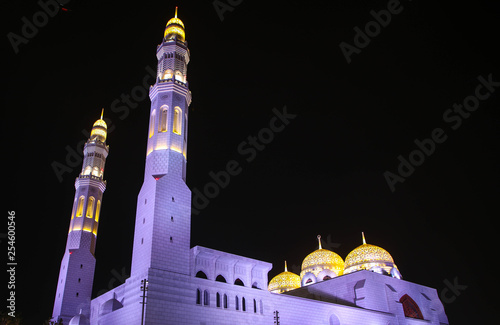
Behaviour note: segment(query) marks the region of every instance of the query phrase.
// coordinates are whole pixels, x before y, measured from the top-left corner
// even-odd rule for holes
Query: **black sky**
[[[193,98],[189,114],[188,187],[202,190],[213,172],[224,170],[228,160],[240,161],[242,170],[192,221],[191,243],[271,262],[274,266],[269,278],[281,272],[284,259],[296,272],[305,256],[317,248],[316,235],[331,239],[333,250],[343,257],[360,244],[363,230],[368,242],[389,250],[405,280],[436,288],[439,294],[453,281],[466,286],[458,295],[448,292],[451,301],[444,304],[451,324],[487,323],[493,312],[492,292],[496,287],[496,235],[500,114],[498,110],[500,86],[454,131],[442,114],[474,93],[480,76],[500,81],[498,66],[499,9],[489,1],[450,4],[401,1],[401,10],[348,64],[339,46],[342,41],[353,45],[354,27],[364,28],[373,18],[369,11],[386,9],[389,1],[243,1],[220,18],[211,1],[182,1],[112,2],[71,0],[63,11],[52,17],[15,53],[6,35],[11,32],[22,36],[23,16],[30,21],[41,8],[36,2],[2,4],[4,27],[3,145],[4,185],[8,190],[1,229],[6,227],[8,211],[16,210],[17,307],[29,324],[40,324],[51,315],[60,263],[63,254],[74,193],[74,181],[82,165],[74,167],[59,180],[52,167],[55,161],[67,166],[67,150],[76,150],[103,108],[112,132],[107,135],[110,152],[106,165],[107,190],[104,194],[96,255],[97,260],[94,295],[122,282],[121,275],[130,271],[136,198],[143,179],[150,99],[139,101],[127,114],[111,111],[111,104],[142,84],[148,66],[156,69],[155,46],[161,42],[165,25],[179,5],[179,17],[184,23],[191,56],[187,75]],[[442,128],[448,138],[392,192],[383,176],[386,171],[397,173],[399,155],[406,157],[417,148],[414,141],[429,138],[434,129]],[[237,150],[239,144],[269,125],[273,108],[284,110],[297,116],[249,163]],[[6,238],[2,238],[2,256],[6,256]]]

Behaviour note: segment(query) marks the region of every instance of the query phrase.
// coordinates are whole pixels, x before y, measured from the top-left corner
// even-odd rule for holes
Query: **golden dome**
[[[344,266],[344,262],[342,258],[337,254],[329,250],[322,249],[321,244],[321,236],[318,236],[319,245],[319,249],[311,253],[303,260],[302,267],[300,275],[302,279],[307,272],[312,273],[316,278],[322,271],[329,270],[335,272],[334,276],[338,276],[343,274]],[[327,272],[329,277],[333,277],[331,273]],[[324,279],[318,279],[320,281]]]
[[[183,22],[178,18],[177,17],[177,6],[175,12],[175,17],[170,19],[167,23],[166,28],[164,34],[164,38],[167,39],[171,39],[175,37],[181,41],[185,41],[185,34],[184,27],[185,29]]]
[[[92,140],[97,138],[100,142],[105,142],[107,135],[107,125],[105,121],[103,119],[103,109],[101,114],[101,118],[96,121],[93,125],[93,127],[91,131],[90,137]]]
[[[183,27],[181,28],[185,28],[185,27],[182,21],[178,18],[177,19],[177,14],[175,17],[170,19],[167,23],[167,26],[173,24],[177,24],[181,26]]]
[[[367,244],[363,233],[363,244],[351,251],[345,259],[345,265],[344,274],[350,273],[359,270],[373,270],[377,268],[381,269],[389,274],[390,274],[392,268],[397,268],[391,255],[384,249],[375,245]]]
[[[270,281],[268,286],[268,290],[273,293],[281,293],[301,287],[301,281],[300,276],[294,273],[287,271],[287,266],[285,260],[285,271],[277,275]]]
[[[107,130],[107,125],[103,119],[101,119],[103,118],[99,119],[93,124],[93,128],[94,127],[98,126],[103,128]]]

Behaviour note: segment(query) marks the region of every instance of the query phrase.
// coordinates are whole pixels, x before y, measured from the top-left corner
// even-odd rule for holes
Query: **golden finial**
[[[176,5],[175,10],[175,18],[177,18],[177,12],[178,8]]]
[[[321,242],[321,235],[319,235],[317,236],[319,245],[319,249],[322,249]]]
[[[100,119],[103,119],[103,116],[104,108],[102,108],[101,115]]]
[[[364,237],[364,232],[362,232],[362,236],[363,244],[366,244],[365,235]]]
[[[289,272],[287,270],[287,263],[285,259],[285,272]]]

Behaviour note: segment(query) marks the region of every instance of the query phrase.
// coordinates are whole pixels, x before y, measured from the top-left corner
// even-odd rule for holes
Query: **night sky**
[[[60,264],[64,251],[74,195],[74,181],[82,166],[78,154],[102,108],[110,130],[107,141],[110,148],[104,175],[108,185],[103,197],[96,253],[94,296],[122,283],[130,271],[137,195],[143,181],[150,102],[144,94],[143,79],[152,84],[147,69],[156,70],[156,46],[161,42],[166,22],[174,15],[174,6],[179,5],[178,17],[184,22],[191,60],[188,66],[188,82],[193,98],[189,113],[187,186],[202,192],[212,173],[224,171],[229,161],[236,160],[242,169],[192,220],[191,243],[273,263],[269,279],[282,271],[285,258],[291,271],[299,272],[302,259],[317,248],[317,234],[323,235],[324,246],[343,257],[360,244],[363,230],[369,243],[384,247],[393,257],[405,280],[435,288],[443,298],[450,324],[485,324],[494,312],[492,293],[497,287],[498,166],[500,133],[498,49],[499,8],[490,1],[444,4],[414,0],[390,1],[282,1],[218,0],[218,11],[212,1],[169,1],[123,2],[70,0],[63,9],[44,20],[36,1],[3,3],[3,107],[2,111],[4,199],[2,233],[6,232],[8,211],[16,211],[16,311],[22,314],[26,324],[40,324],[51,316]],[[279,132],[265,132],[275,112],[289,113],[288,124]],[[391,189],[386,178],[387,172],[398,175],[398,166],[411,159],[419,166],[399,168],[406,174]],[[394,12],[385,27],[376,28],[374,15],[389,6]],[[38,18],[37,32],[24,27],[25,39],[13,47],[8,38],[23,39],[23,25]],[[266,141],[252,147],[248,137],[260,136]],[[364,30],[367,23],[372,37],[362,38],[356,30]],[[8,248],[4,234],[1,239],[3,262]],[[238,147],[254,148],[256,155],[242,154]],[[465,100],[470,110],[452,111]],[[427,144],[427,154],[416,152],[419,143]],[[64,173],[57,176],[53,165],[65,166]],[[346,56],[341,47],[353,52]],[[8,290],[2,285],[2,297]]]

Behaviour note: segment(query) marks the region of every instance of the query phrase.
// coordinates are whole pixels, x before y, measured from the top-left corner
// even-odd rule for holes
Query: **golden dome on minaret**
[[[302,281],[302,285],[305,285],[321,281],[338,276],[343,274],[344,266],[344,261],[337,253],[322,248],[321,243],[321,236],[318,235],[319,248],[305,257],[303,261],[300,276]]]
[[[286,260],[285,262],[285,271],[281,273],[276,276],[270,281],[268,286],[268,290],[273,293],[281,293],[301,287],[301,282],[300,276],[292,272],[288,272],[287,267]]]
[[[166,27],[164,34],[165,41],[166,40],[176,38],[184,43],[185,39],[185,33],[184,29],[185,29],[183,22],[178,18],[177,17],[177,6],[175,9],[175,16],[168,21]]]
[[[389,275],[390,274],[396,273],[400,276],[399,272],[391,255],[384,249],[375,245],[367,244],[363,232],[362,235],[363,244],[351,251],[345,259],[345,265],[344,274],[345,274],[360,270],[368,270]]]
[[[102,109],[101,116],[93,125],[90,136],[91,141],[92,140],[96,140],[96,139],[104,143],[107,137],[107,125],[105,121],[103,119],[103,113],[104,109]]]

